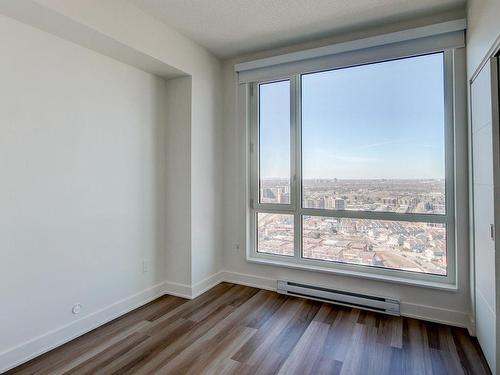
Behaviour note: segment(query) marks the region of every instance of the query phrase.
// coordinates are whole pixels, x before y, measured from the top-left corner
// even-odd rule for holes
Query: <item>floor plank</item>
[[[272,292],[223,282],[199,297],[189,301],[178,297],[164,296],[66,344],[11,370],[6,374],[121,374],[302,374],[434,374],[491,374],[476,339],[469,336],[465,329],[400,317],[395,317],[293,297],[289,297]]]

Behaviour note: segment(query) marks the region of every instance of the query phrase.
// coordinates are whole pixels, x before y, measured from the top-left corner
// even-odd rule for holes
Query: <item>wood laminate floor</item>
[[[8,372],[10,374],[267,374],[489,374],[489,370],[475,338],[470,337],[465,329],[430,323],[408,318],[394,317],[297,298],[288,297],[273,292],[232,284],[222,283],[194,300],[187,300],[171,296],[164,296],[142,307]]]

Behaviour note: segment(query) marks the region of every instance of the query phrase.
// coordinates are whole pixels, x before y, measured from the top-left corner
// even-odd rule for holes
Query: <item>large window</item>
[[[430,54],[287,76],[277,80],[252,83],[253,162],[251,206],[254,256],[332,268],[341,267],[371,272],[445,279],[450,273],[450,255],[453,251],[453,125],[447,115],[447,57],[445,51]]]

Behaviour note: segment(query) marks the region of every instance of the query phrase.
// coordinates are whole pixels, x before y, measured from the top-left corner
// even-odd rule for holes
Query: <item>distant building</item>
[[[326,210],[327,209],[334,209],[335,207],[334,202],[334,198],[332,197],[325,197],[324,202]]]
[[[365,252],[368,251],[368,246],[366,243],[357,241],[359,242],[351,242],[350,245],[350,249],[354,250],[365,251]]]
[[[316,200],[308,198],[310,199],[306,199],[305,204],[306,207],[311,208],[315,208],[315,201]]]
[[[391,197],[387,197],[382,199],[383,204],[392,205],[396,205],[398,203],[398,199],[396,198]]]
[[[279,203],[284,204],[288,204],[290,202],[289,197],[289,193],[283,193],[279,195]]]
[[[336,198],[334,201],[334,208],[337,210],[345,210],[346,208],[346,203],[344,199],[340,198]]]
[[[288,204],[290,200],[289,195],[289,190],[287,186],[279,186],[277,187],[267,187],[262,189],[262,198],[265,203],[279,203]]]
[[[316,207],[314,208],[325,208],[325,199],[323,198],[319,198],[316,202]]]
[[[272,188],[264,188],[262,192],[262,197],[265,198],[272,199],[276,199],[276,197],[275,193],[274,193]]]

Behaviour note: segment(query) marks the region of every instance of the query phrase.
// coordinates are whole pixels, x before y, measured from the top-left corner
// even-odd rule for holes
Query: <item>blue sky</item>
[[[302,116],[303,178],[444,178],[444,118],[443,55],[436,54],[305,75],[302,79]],[[285,81],[260,86],[261,177],[288,177],[290,160],[289,155],[290,136],[289,131],[289,83]]]

